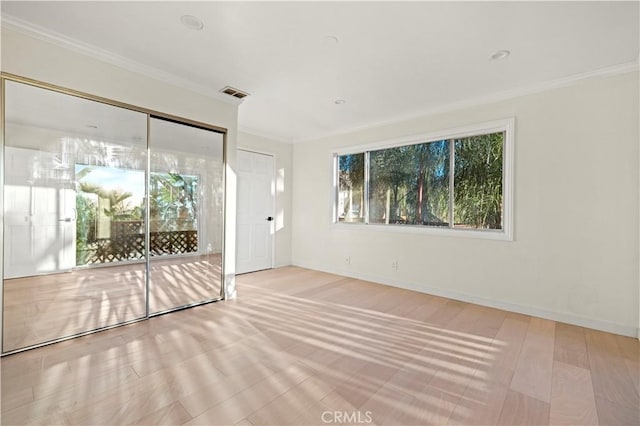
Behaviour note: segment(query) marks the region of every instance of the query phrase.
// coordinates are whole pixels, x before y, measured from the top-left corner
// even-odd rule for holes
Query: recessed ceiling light
[[[511,52],[508,50],[499,50],[495,52],[490,56],[490,60],[500,60],[505,59],[509,56]]]
[[[334,101],[334,104],[338,105],[342,105],[346,103],[346,100],[339,98]]]
[[[183,25],[190,29],[195,30],[202,30],[204,26],[203,22],[198,18],[194,16],[190,15],[184,15],[180,17],[180,21],[181,21]]]

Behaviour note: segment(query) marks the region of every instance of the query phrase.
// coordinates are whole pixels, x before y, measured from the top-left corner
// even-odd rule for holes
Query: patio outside
[[[76,208],[77,212],[76,229],[76,266],[144,259],[145,247],[144,204],[144,184],[145,172],[138,170],[76,164]],[[149,250],[151,256],[178,255],[198,252],[198,176],[172,173],[151,173],[150,175]],[[131,191],[122,191],[124,186]]]

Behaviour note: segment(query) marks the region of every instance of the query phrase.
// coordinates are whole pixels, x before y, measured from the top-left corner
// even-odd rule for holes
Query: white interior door
[[[238,150],[237,161],[237,255],[236,273],[243,273],[266,269],[273,267],[272,255],[273,245],[273,237],[275,230],[274,212],[275,196],[275,164],[273,156]]]
[[[54,154],[42,151],[10,147],[5,147],[5,239],[4,278],[12,278],[67,271],[75,267],[75,191],[73,187],[73,168],[61,168],[56,159]]]

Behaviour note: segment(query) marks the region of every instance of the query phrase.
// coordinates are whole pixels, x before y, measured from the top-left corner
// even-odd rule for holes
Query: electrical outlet
[[[345,261],[349,266],[351,262],[351,257],[349,256],[348,255],[345,259]]]
[[[397,260],[393,260],[391,265],[393,270],[397,272],[398,270],[398,262]]]

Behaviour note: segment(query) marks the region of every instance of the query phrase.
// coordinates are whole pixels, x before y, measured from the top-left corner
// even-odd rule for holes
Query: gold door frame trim
[[[0,174],[0,356],[4,351],[3,345],[4,343],[4,281],[4,187],[4,183],[5,143],[5,80],[0,74],[0,165],[2,165],[2,171]]]

